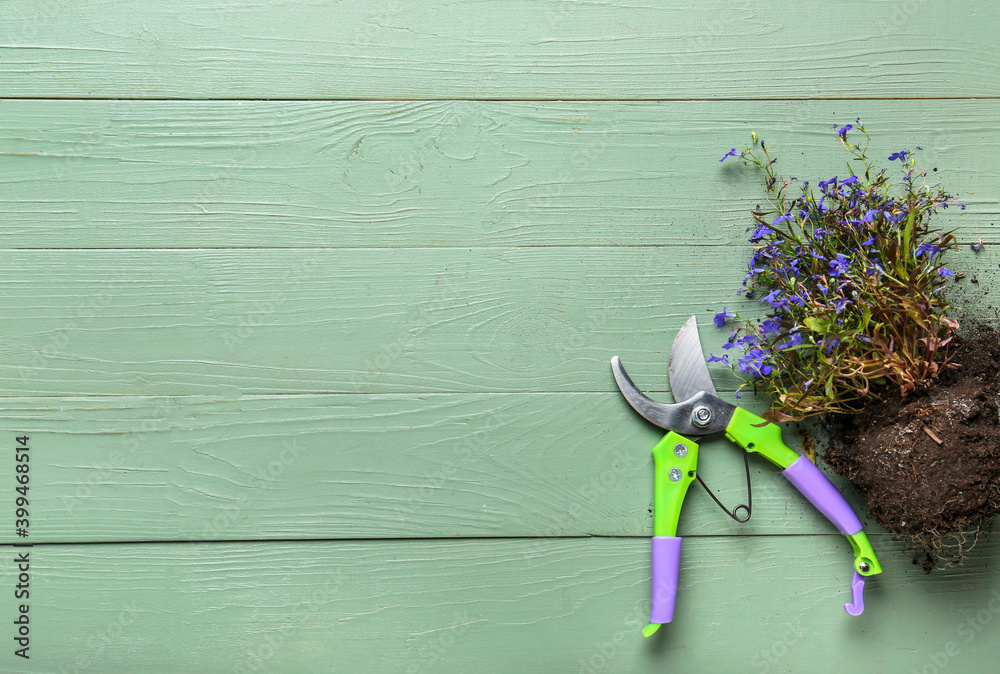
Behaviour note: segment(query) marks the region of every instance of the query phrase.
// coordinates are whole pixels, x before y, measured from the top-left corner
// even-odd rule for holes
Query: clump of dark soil
[[[978,326],[966,332],[964,339],[956,345],[954,363],[959,367],[947,370],[933,386],[901,398],[898,388],[884,390],[883,404],[869,403],[859,415],[834,419],[829,427],[832,444],[825,452],[826,462],[866,494],[871,515],[880,525],[928,551],[927,567],[960,562],[981,531],[1000,510],[1000,412],[996,403],[1000,386],[1000,333],[988,326]]]

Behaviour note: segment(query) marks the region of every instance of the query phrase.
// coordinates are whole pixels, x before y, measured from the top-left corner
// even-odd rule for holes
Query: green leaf
[[[829,318],[822,318],[813,316],[811,317],[807,317],[803,322],[810,330],[818,334],[826,334],[831,328],[834,322]]]
[[[825,393],[827,397],[832,400],[834,397],[833,375],[827,380],[825,388]]]

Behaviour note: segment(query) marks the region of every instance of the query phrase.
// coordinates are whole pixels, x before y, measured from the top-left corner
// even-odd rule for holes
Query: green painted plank
[[[787,171],[814,180],[844,171],[845,154],[834,138],[832,123],[862,117],[875,135],[871,156],[884,163],[890,152],[921,145],[921,164],[970,205],[966,213],[948,213],[940,221],[965,239],[998,241],[994,223],[1000,221],[1000,128],[1000,101],[823,101],[622,103],[618,102],[246,102],[0,101],[0,245],[11,248],[124,247],[359,247],[593,245],[744,245],[749,210],[763,198],[761,184],[750,170],[717,161],[727,149],[747,142],[752,129],[766,139]]]
[[[66,4],[36,0],[5,3],[0,18],[0,78],[2,95],[34,97],[187,98],[644,98],[997,96],[1000,67],[994,49],[1000,21],[990,0],[969,0],[958,12],[948,0],[866,2],[859,0],[820,4],[712,0],[694,8],[674,3],[658,5],[628,0],[582,3],[553,0],[483,0],[457,5],[439,0],[306,3],[291,4],[277,0],[179,0],[164,5],[131,0],[110,6],[106,3]]]
[[[529,536],[652,536],[652,450],[663,432],[638,418],[616,393],[597,394],[362,395],[244,397],[236,400],[196,397],[7,398],[0,401],[0,425],[13,449],[16,436],[27,435],[30,449],[31,542]],[[691,489],[681,519],[681,535],[737,535],[835,533],[833,527],[764,460],[752,461],[754,515],[744,526],[725,516],[701,488]],[[745,500],[745,478],[738,448],[722,438],[703,442],[700,474],[730,507]],[[834,477],[862,515],[866,506],[842,480]],[[3,528],[0,542],[18,542],[14,530]],[[785,440],[796,447],[797,434],[786,429]]]
[[[898,543],[886,541],[885,572],[868,585],[866,613],[854,618],[843,612],[851,575],[846,541],[832,536],[691,538],[684,541],[676,619],[651,641],[638,631],[648,616],[649,568],[647,541],[614,539],[340,542],[35,546],[30,549],[30,662],[15,657],[9,643],[0,656],[2,670],[22,672],[120,671],[279,672],[470,672],[742,672],[817,671],[823,662],[839,672],[991,671],[1000,653],[1000,640],[994,638],[1000,605],[1000,591],[991,560],[999,551],[994,538],[961,569],[925,575]],[[14,550],[6,547],[2,556],[3,584],[14,587]],[[14,599],[5,608],[10,619]]]
[[[4,395],[164,395],[205,394],[229,398],[252,394],[289,393],[503,392],[616,391],[608,362],[617,353],[643,389],[662,390],[671,337],[689,315],[698,314],[705,324],[722,305],[760,312],[758,302],[737,297],[746,250],[729,246],[584,248],[580,247],[269,250],[7,250],[0,274],[0,314],[10,318],[0,323],[0,392]],[[998,252],[990,246],[977,255],[967,248],[956,253],[954,268],[978,273],[985,294],[997,280]],[[708,325],[703,338],[706,351],[718,351],[728,333]],[[737,381],[727,368],[719,368],[718,387],[731,389]]]

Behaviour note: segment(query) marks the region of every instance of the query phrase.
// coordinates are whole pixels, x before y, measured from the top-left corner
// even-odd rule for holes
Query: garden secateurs
[[[758,453],[783,470],[782,474],[850,541],[855,555],[851,594],[852,602],[843,606],[850,615],[860,615],[864,609],[863,590],[865,577],[881,573],[882,569],[858,518],[849,504],[818,467],[783,443],[780,427],[718,397],[703,355],[696,319],[693,315],[679,331],[671,348],[668,371],[675,404],[659,403],[643,395],[630,379],[616,355],[611,362],[615,379],[625,399],[645,419],[669,432],[652,450],[654,461],[654,536],[652,540],[652,604],[650,621],[642,633],[650,637],[661,625],[673,621],[682,539],[676,536],[679,513],[689,485],[697,477],[715,501],[735,520],[744,522],[750,519],[752,504],[748,453]],[[686,436],[701,437],[720,432],[743,448],[749,501],[728,511],[697,475],[698,444]]]

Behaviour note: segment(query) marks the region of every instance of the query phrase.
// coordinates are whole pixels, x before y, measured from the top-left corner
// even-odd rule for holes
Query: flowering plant
[[[946,315],[951,307],[943,291],[946,279],[955,275],[942,264],[945,253],[957,244],[954,235],[933,230],[929,223],[932,213],[953,203],[966,208],[938,187],[927,186],[926,175],[915,167],[914,151],[893,152],[887,159],[902,164],[901,188],[894,189],[886,168],[874,169],[866,154],[871,137],[859,121],[835,129],[836,137],[849,154],[848,175],[821,181],[815,186],[778,175],[765,143],[752,133],[752,145],[738,153],[734,147],[720,161],[732,157],[763,171],[768,203],[751,211],[755,226],[749,240],[754,246],[743,292],[769,307],[764,321],[742,321],[722,349],[743,351],[730,363],[730,353],[708,359],[728,363],[747,379],[740,389],[751,384],[772,400],[767,416],[772,421],[798,420],[827,412],[853,412],[872,392],[872,384],[892,383],[906,393],[927,385],[949,364],[951,339],[959,323]],[[725,309],[714,317],[719,327],[738,317]],[[854,144],[847,136],[852,129],[864,137],[863,144]]]

